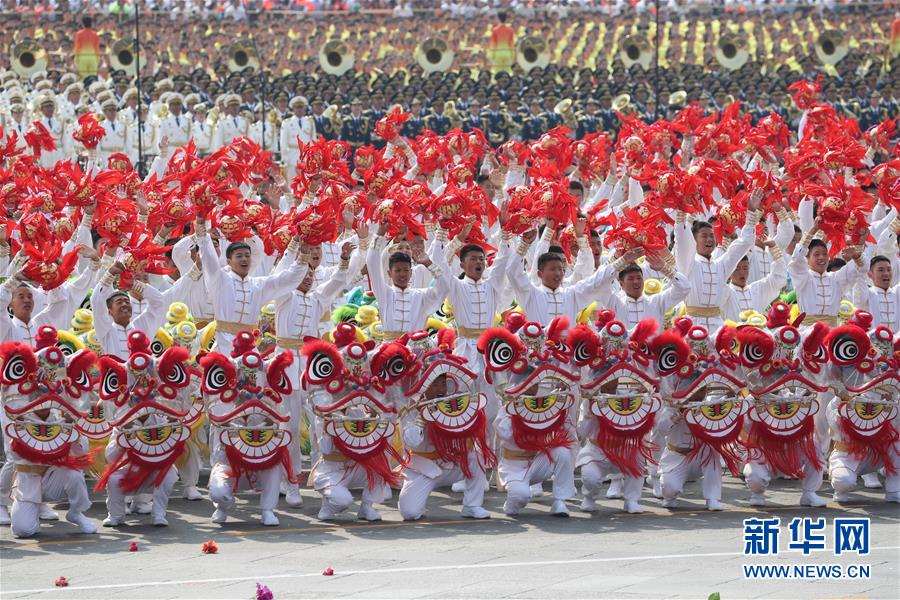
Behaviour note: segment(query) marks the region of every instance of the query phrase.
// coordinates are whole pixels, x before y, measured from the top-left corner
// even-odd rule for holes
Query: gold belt
[[[846,441],[835,440],[833,443],[833,450],[841,452],[848,452],[846,453],[852,452],[853,449],[850,443]]]
[[[514,460],[530,460],[537,456],[535,452],[528,451],[524,451],[509,449],[503,449],[503,458]]]
[[[224,321],[216,319],[216,331],[232,335],[236,335],[243,331],[252,331],[256,327],[251,324],[245,324],[237,322]]]
[[[670,444],[667,444],[667,448],[671,451],[683,455],[687,455],[694,449],[691,447],[681,447]]]
[[[394,341],[406,334],[404,332],[383,330],[382,335],[383,340],[388,341]]]
[[[720,316],[720,307],[708,307],[686,306],[686,314],[689,316],[705,318],[714,318]]]
[[[487,330],[482,328],[470,328],[459,325],[457,325],[457,331],[459,336],[465,338],[473,339],[477,339]]]
[[[324,460],[336,462],[343,462],[347,461],[347,457],[341,453],[337,452],[338,453],[325,453],[320,457]]]
[[[837,317],[832,315],[820,315],[806,315],[803,320],[802,325],[810,325],[821,322],[826,324],[831,327],[837,326]]]
[[[304,340],[299,338],[276,337],[276,343],[278,347],[289,350],[295,350],[297,351],[301,350],[304,344]]]
[[[15,469],[17,472],[28,473],[43,475],[49,470],[49,466],[26,464],[16,464]]]
[[[417,456],[431,460],[440,460],[440,454],[435,451],[425,452],[427,451],[411,451],[410,453],[415,456]]]

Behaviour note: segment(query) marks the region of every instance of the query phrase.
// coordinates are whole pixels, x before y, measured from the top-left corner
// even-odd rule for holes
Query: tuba
[[[550,54],[544,41],[540,38],[536,36],[527,36],[519,41],[516,46],[516,59],[517,63],[526,73],[535,67],[546,68],[550,61]]]
[[[341,130],[343,121],[340,112],[339,106],[336,104],[331,104],[323,111],[322,115],[331,122],[333,130],[337,135]]]
[[[556,104],[553,109],[554,113],[562,117],[566,126],[573,130],[577,128],[577,119],[575,114],[572,109],[573,103],[572,99],[566,98]]]
[[[134,51],[135,41],[132,39],[123,39],[116,42],[112,47],[110,51],[109,62],[113,69],[123,71],[132,78],[136,73],[137,67],[136,57]]]
[[[352,69],[354,63],[355,57],[346,43],[339,40],[334,39],[325,43],[319,51],[319,62],[320,66],[326,73],[339,76]]]
[[[444,113],[449,119],[451,124],[451,128],[455,129],[457,128],[461,128],[463,119],[456,108],[455,102],[451,100],[444,102]]]
[[[619,52],[621,60],[626,68],[630,68],[634,63],[640,65],[644,71],[649,69],[652,56],[650,45],[645,37],[637,35],[629,35],[623,41]]]
[[[260,65],[259,58],[254,45],[247,41],[239,41],[232,44],[228,47],[228,58],[227,65],[229,70],[233,72],[239,72],[249,67],[258,70]]]
[[[730,70],[735,70],[739,69],[746,63],[749,58],[749,54],[746,48],[746,40],[739,34],[731,32],[727,32],[718,40],[715,52],[715,56],[718,63],[723,67]]]
[[[46,70],[48,63],[47,54],[44,48],[36,41],[32,39],[28,39],[13,46],[11,52],[10,61],[12,70],[23,78],[29,78],[34,74]]]
[[[631,103],[631,98],[629,94],[623,93],[613,99],[611,109],[614,112],[620,112],[624,113],[632,111],[634,107]]]
[[[815,54],[823,64],[837,65],[849,52],[849,48],[844,33],[838,30],[830,29],[823,32],[817,39],[814,46]]]
[[[447,43],[444,39],[435,37],[430,37],[425,40],[416,48],[415,53],[417,62],[426,74],[434,72],[443,72],[448,70],[452,65],[454,58],[454,53],[450,51]]]

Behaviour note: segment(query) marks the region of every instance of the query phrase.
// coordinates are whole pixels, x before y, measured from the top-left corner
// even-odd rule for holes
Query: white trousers
[[[572,451],[567,447],[557,447],[550,450],[551,460],[546,453],[540,452],[530,461],[510,460],[501,457],[499,464],[499,470],[507,489],[507,501],[512,507],[520,509],[527,505],[531,498],[531,485],[553,478],[552,493],[554,500],[567,500],[575,496],[576,492],[574,473],[574,463]],[[527,467],[523,469],[523,463],[527,463]]]
[[[830,480],[834,491],[838,493],[848,493],[856,486],[857,476],[875,472],[884,466],[881,461],[868,457],[862,460],[845,451],[833,451],[829,460]],[[900,493],[900,472],[892,475],[886,473],[884,489],[885,493]],[[895,444],[892,453],[892,462],[900,469],[900,454]]]
[[[755,494],[763,494],[765,493],[773,475],[765,462],[759,462],[750,460],[743,466],[743,472],[748,489]],[[801,460],[803,464],[804,476],[802,480],[802,493],[814,493],[818,491],[821,486],[823,480],[824,466],[818,470],[813,467],[805,456],[801,456]]]
[[[666,448],[660,458],[659,467],[663,496],[664,500],[672,500],[682,493],[685,482],[702,477],[702,490],[704,499],[717,501],[721,500],[722,468],[721,460],[718,454],[708,449],[701,451],[695,459],[689,459],[687,455],[683,455]],[[714,453],[710,460],[704,460],[708,453]]]
[[[322,503],[334,513],[340,513],[345,511],[353,504],[354,500],[351,489],[362,488],[361,498],[363,503],[372,504],[383,501],[390,497],[389,488],[383,483],[375,485],[374,489],[369,490],[367,473],[364,468],[348,461],[346,468],[337,469],[324,473],[317,473],[315,479],[315,487],[322,499]]]
[[[639,501],[643,489],[644,477],[634,477],[622,474],[614,464],[607,460],[594,460],[581,466],[582,494],[587,498],[594,500],[598,498],[602,490],[603,481],[608,477],[617,477],[624,477],[623,494],[625,501]]]
[[[260,510],[274,510],[277,506],[281,481],[283,472],[283,468],[279,465],[269,469],[257,471],[250,482],[246,477],[239,482],[238,489],[248,489],[255,488],[261,490],[260,499]],[[217,510],[222,510],[227,513],[234,505],[235,479],[230,473],[230,468],[229,464],[216,463],[212,468],[209,480],[209,496]]]
[[[11,512],[11,527],[14,537],[29,537],[36,534],[40,528],[40,510],[42,502],[54,502],[67,500],[69,504],[69,514],[73,516],[81,514],[90,508],[91,503],[82,471],[58,467],[52,467],[42,475],[38,473],[17,473]]]
[[[463,498],[463,507],[481,507],[484,500],[484,495],[487,488],[487,480],[482,469],[476,452],[469,452],[468,466],[473,477],[465,479],[462,470],[456,465],[442,461],[435,461],[436,465],[443,467],[442,472],[439,476],[433,477],[408,469],[404,472],[405,480],[399,495],[398,508],[402,518],[406,520],[417,519],[425,515],[428,498],[435,488],[442,486],[447,486],[461,480],[465,481],[465,488]]]
[[[145,485],[137,491],[151,494],[153,500],[151,514],[154,518],[165,517],[170,494],[178,477],[177,470],[172,465],[159,486]],[[122,521],[126,515],[126,496],[119,485],[127,470],[126,466],[114,472],[108,480],[106,504],[110,519]]]

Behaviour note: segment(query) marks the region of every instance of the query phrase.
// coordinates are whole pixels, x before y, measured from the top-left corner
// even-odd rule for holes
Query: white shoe
[[[336,513],[323,501],[319,512],[317,516],[319,520],[328,521],[333,521],[336,517]]]
[[[463,493],[466,488],[466,484],[465,480],[459,480],[461,481],[454,482],[451,486],[452,492],[457,493]]]
[[[152,516],[151,519],[151,524],[155,527],[168,527],[168,522],[165,516]]]
[[[644,513],[644,510],[637,501],[632,501],[626,500],[624,503],[624,510],[629,513],[634,514]]]
[[[531,498],[535,499],[544,496],[544,491],[542,482],[534,484],[530,487],[531,493]]]
[[[900,492],[885,492],[885,502],[894,503],[900,503]]]
[[[663,498],[661,505],[665,508],[673,508],[677,507],[678,502],[676,498],[672,498],[670,499]]]
[[[87,534],[94,534],[97,532],[97,528],[96,524],[81,513],[74,513],[70,510],[65,517],[67,521],[78,526],[81,532]]]
[[[813,492],[806,492],[801,495],[800,502],[800,506],[823,507],[827,505],[827,501]]]
[[[40,506],[40,511],[39,516],[40,520],[49,521],[54,521],[59,520],[59,514],[47,505],[42,503]]]
[[[186,486],[183,491],[183,497],[190,501],[197,501],[202,499],[202,495],[196,486]]]
[[[750,506],[760,506],[758,507],[766,506],[766,499],[764,494],[760,493],[752,493],[749,502]]]
[[[152,502],[140,502],[134,501],[132,507],[132,511],[138,514],[150,514],[152,510]]]
[[[507,500],[503,506],[503,512],[508,516],[518,516],[520,509],[515,507]]]
[[[264,526],[280,526],[280,521],[275,515],[273,511],[269,510],[263,510],[261,513],[261,521]]]
[[[119,519],[115,519],[108,515],[102,522],[102,526],[107,527],[118,527],[123,525],[123,521]]]
[[[706,504],[707,510],[712,511],[720,511],[724,510],[719,500],[714,500],[708,499],[710,500],[706,500]]]
[[[610,481],[610,484],[606,494],[606,499],[619,499],[623,498],[623,480],[619,478],[615,478]]]
[[[227,522],[227,514],[225,510],[218,508],[213,512],[211,519],[213,523],[220,524]]]
[[[376,510],[369,504],[364,502],[360,506],[357,516],[358,519],[360,519],[372,522],[375,521],[381,521],[382,517],[380,513]]]
[[[491,515],[488,511],[483,508],[484,507],[476,506],[472,507],[464,506],[461,512],[461,516],[465,518],[480,519],[489,519]]]
[[[658,499],[663,499],[662,488],[661,483],[659,477],[651,477],[652,492],[653,496]]]
[[[6,506],[0,505],[0,526],[7,526],[11,524],[11,519],[10,514]]]
[[[288,506],[294,507],[303,506],[303,499],[297,485],[293,485],[289,487],[285,496],[285,501]]]
[[[558,517],[564,517],[566,518],[570,516],[569,511],[566,505],[565,501],[557,499],[553,503],[551,509],[551,515]]]
[[[582,501],[580,506],[580,510],[584,512],[595,512],[598,508],[595,499],[588,497],[584,497]]]
[[[879,489],[883,487],[877,473],[873,472],[862,475],[862,478],[865,488],[870,489]]]
[[[850,501],[850,497],[849,494],[835,491],[833,494],[833,501],[837,503],[845,503]]]

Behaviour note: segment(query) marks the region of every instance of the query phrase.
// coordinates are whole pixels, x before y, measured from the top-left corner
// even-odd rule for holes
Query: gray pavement
[[[428,518],[418,522],[401,522],[393,501],[381,507],[384,520],[380,524],[348,521],[326,525],[315,518],[320,503],[314,491],[304,490],[304,507],[279,509],[280,528],[259,526],[255,495],[241,494],[232,519],[224,526],[210,524],[211,503],[183,501],[178,485],[169,507],[169,528],[152,528],[146,516],[130,516],[131,527],[101,530],[98,535],[84,536],[67,522],[45,523],[38,538],[15,541],[5,527],[0,535],[0,598],[184,598],[239,599],[255,598],[255,583],[267,584],[277,598],[705,598],[717,591],[723,598],[900,598],[900,505],[882,503],[880,490],[858,490],[847,505],[813,509],[793,506],[799,496],[797,482],[775,481],[770,506],[760,510],[747,505],[748,493],[741,480],[726,478],[723,513],[706,512],[697,483],[689,484],[678,509],[666,510],[645,490],[643,503],[649,512],[637,515],[623,514],[620,500],[602,500],[600,510],[592,515],[578,512],[578,501],[571,502],[572,518],[562,519],[549,516],[550,495],[533,502],[517,519],[502,515],[502,495],[492,490],[484,504],[492,513],[491,520],[475,521],[459,518],[461,495],[442,490],[432,496]],[[795,516],[823,516],[828,519],[828,552],[783,552],[777,557],[744,557],[742,519],[777,515],[782,521],[781,548],[787,548],[787,523]],[[748,580],[743,577],[742,564],[861,564],[872,566],[869,580]],[[832,555],[831,520],[842,516],[871,517],[871,552],[868,556]],[[219,545],[218,555],[202,555],[201,544],[210,538]],[[88,515],[99,520],[106,514],[100,497]],[[59,575],[71,581],[68,588],[53,587]],[[128,552],[131,541],[138,542],[138,552]],[[333,577],[321,574],[330,566]]]

